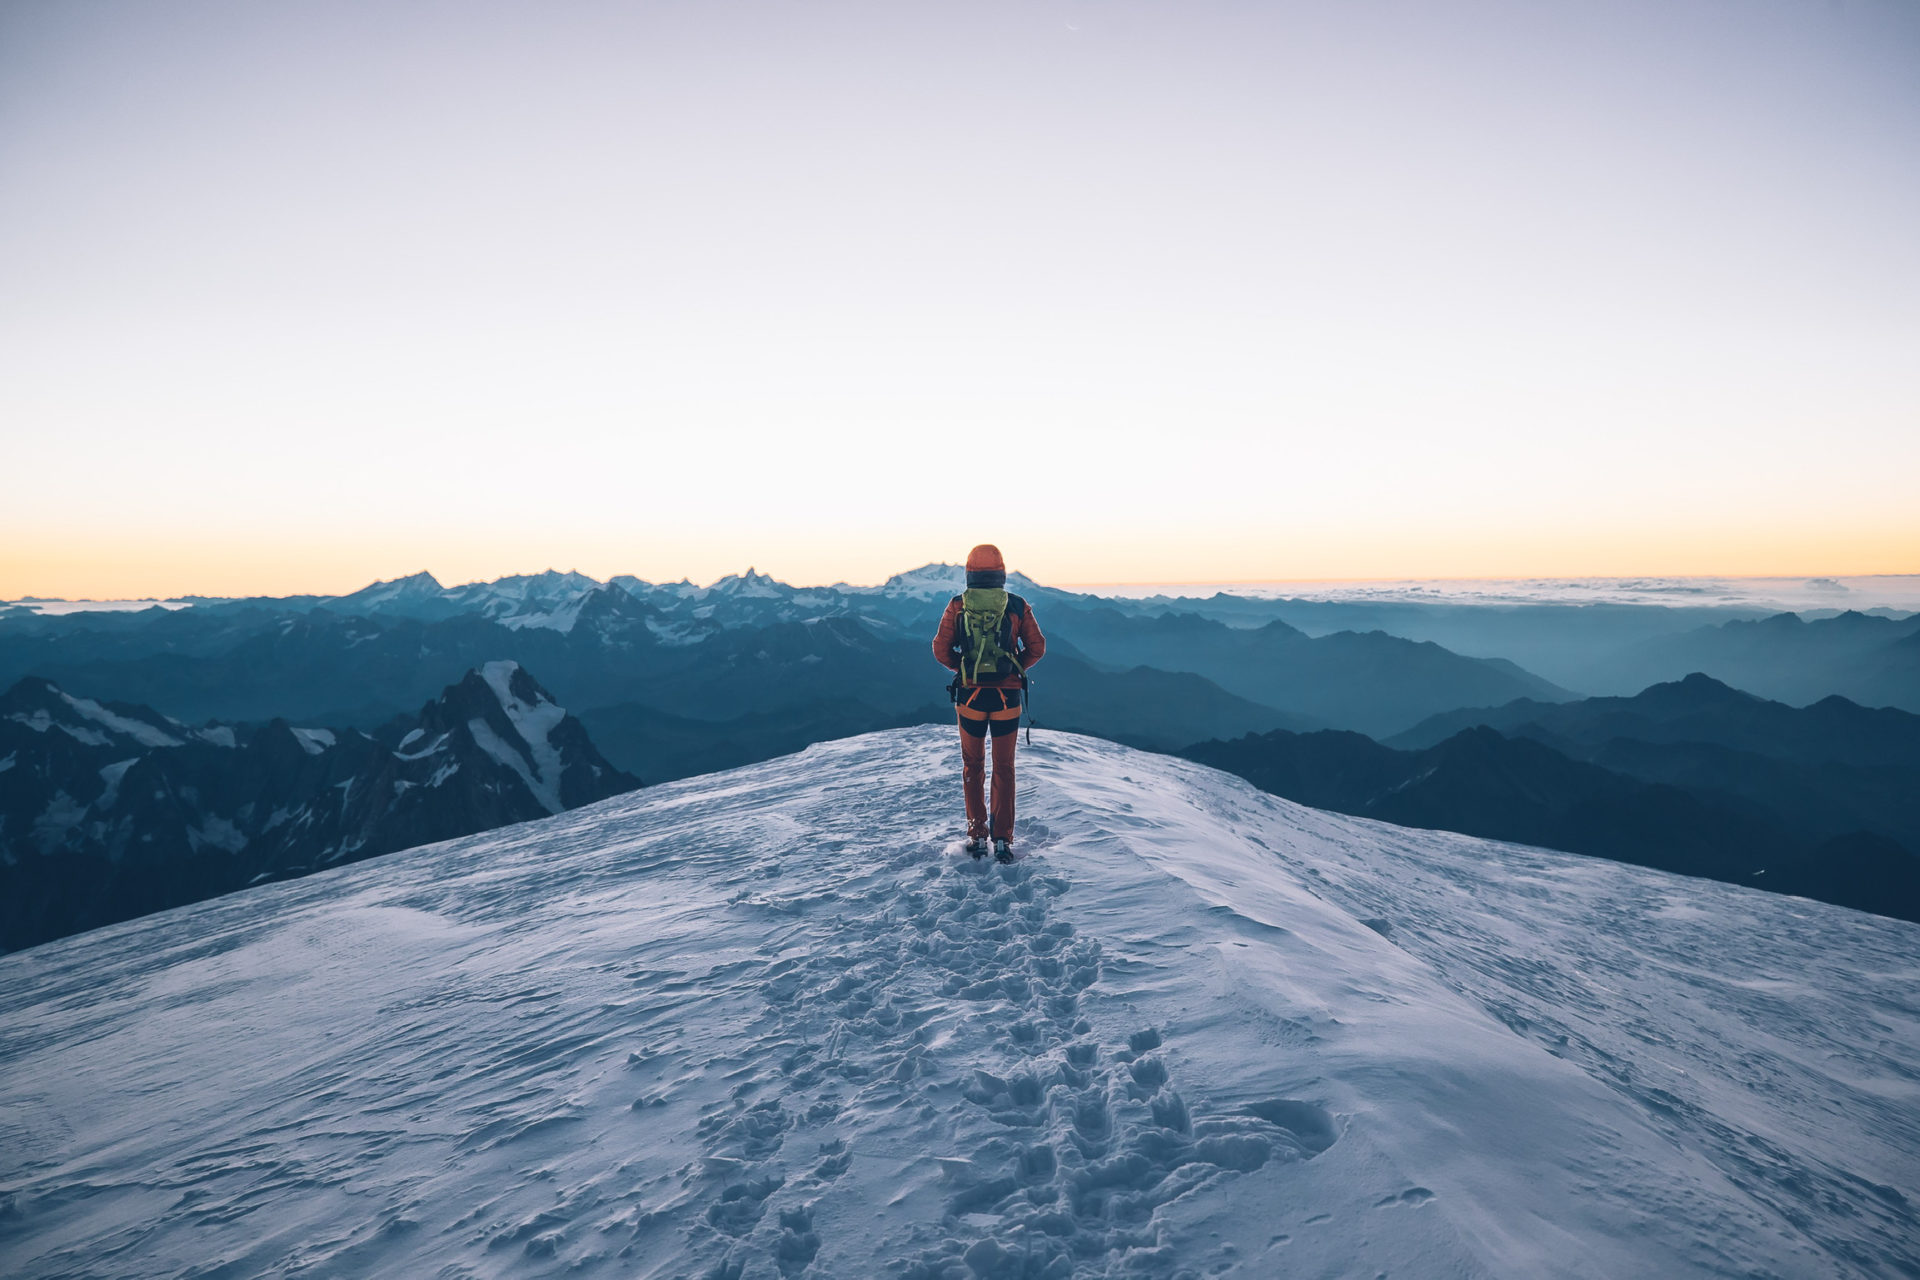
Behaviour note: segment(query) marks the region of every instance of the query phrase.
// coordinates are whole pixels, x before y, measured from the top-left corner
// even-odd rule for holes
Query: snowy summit
[[[615,1276],[811,1280],[1137,1276],[1886,1276],[1920,1271],[1919,926],[1608,862],[1333,816],[1275,799],[1198,765],[1065,734],[1038,734],[1024,762],[1020,861],[1001,867],[958,854],[951,730],[937,726],[851,738],[760,765],[635,792],[541,820],[223,898],[0,957],[0,1272],[10,1277],[172,1275]],[[507,680],[501,700],[524,726],[544,713]]]

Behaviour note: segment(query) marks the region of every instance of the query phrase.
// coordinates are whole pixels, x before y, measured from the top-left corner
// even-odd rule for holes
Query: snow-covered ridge
[[[1920,927],[1609,863],[1330,816],[1272,799],[1210,770],[1092,740],[1040,732],[1022,756],[1024,859],[1009,868],[970,862],[954,848],[955,752],[946,729],[882,733],[135,922],[0,959],[0,1191],[8,1206],[0,1266],[9,1276],[181,1273],[219,1260],[235,1273],[560,1274],[763,1277],[1267,1276],[1873,1276],[1918,1268]]]
[[[118,713],[89,698],[72,696],[47,682],[31,678],[20,685],[19,703],[34,702],[30,710],[15,710],[6,718],[38,734],[57,730],[85,746],[105,746],[117,740],[146,748],[179,747],[188,736],[204,737],[204,731],[191,730],[169,718],[155,715],[152,719],[142,719]]]

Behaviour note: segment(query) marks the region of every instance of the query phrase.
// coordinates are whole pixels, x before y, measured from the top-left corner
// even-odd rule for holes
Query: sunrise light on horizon
[[[1920,9],[1897,3],[1528,5],[1474,4],[740,5],[14,4],[0,10],[0,436],[0,598],[338,593],[425,568],[448,584],[553,568],[704,582],[751,566],[794,583],[873,582],[990,538],[1040,581],[1081,583],[1920,573],[1920,41]]]

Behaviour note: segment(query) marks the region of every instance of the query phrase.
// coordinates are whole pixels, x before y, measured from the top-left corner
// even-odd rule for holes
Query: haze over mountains
[[[1912,915],[1911,862],[1920,847],[1907,745],[1920,696],[1920,615],[1744,616],[1738,607],[1273,599],[1218,593],[1193,598],[1100,596],[1051,589],[1014,574],[1052,642],[1032,690],[1036,723],[1210,760],[1294,798],[1343,810],[1758,882],[1892,914]],[[353,759],[326,783],[400,769],[378,786],[412,783],[390,729],[505,663],[539,686],[615,790],[745,764],[839,737],[952,717],[927,645],[941,604],[963,581],[957,565],[928,565],[873,587],[793,587],[750,570],[707,586],[551,572],[447,588],[424,572],[336,597],[200,599],[126,612],[0,605],[0,690],[13,686],[10,743],[55,695],[111,707],[183,741],[163,758],[246,780],[190,786],[270,816],[304,786],[254,764],[295,725],[324,727]],[[118,799],[98,773],[134,756],[75,739],[59,756],[0,754],[0,857],[11,876],[73,877],[94,858],[128,875],[105,843],[60,862],[44,856],[102,825],[101,798]],[[354,830],[273,852],[241,824],[250,852],[177,878],[193,895],[534,815],[527,806],[463,796],[464,828],[361,815]],[[141,818],[149,843],[204,864],[207,814]],[[239,745],[224,757],[186,726],[211,722]],[[46,918],[76,928],[105,917],[61,909]],[[1625,686],[1633,698],[1583,700]]]
[[[1920,717],[1892,709],[1867,710],[1836,696],[1802,710],[1752,697],[1698,674],[1627,698],[1600,698],[1554,705],[1528,701],[1441,715],[1383,744],[1353,733],[1271,734],[1195,745],[1183,753],[1302,803],[1411,826],[1443,829],[1584,853],[1920,920]]]

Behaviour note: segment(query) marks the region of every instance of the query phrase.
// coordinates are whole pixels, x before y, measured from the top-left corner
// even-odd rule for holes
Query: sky
[[[1920,7],[1905,0],[1535,0],[1111,3],[238,3],[0,0],[0,597],[333,592],[426,568],[448,583],[549,568],[705,581],[752,565],[792,582],[869,581],[994,540],[1016,568],[1053,583],[1678,574],[1858,574],[1920,571]]]

